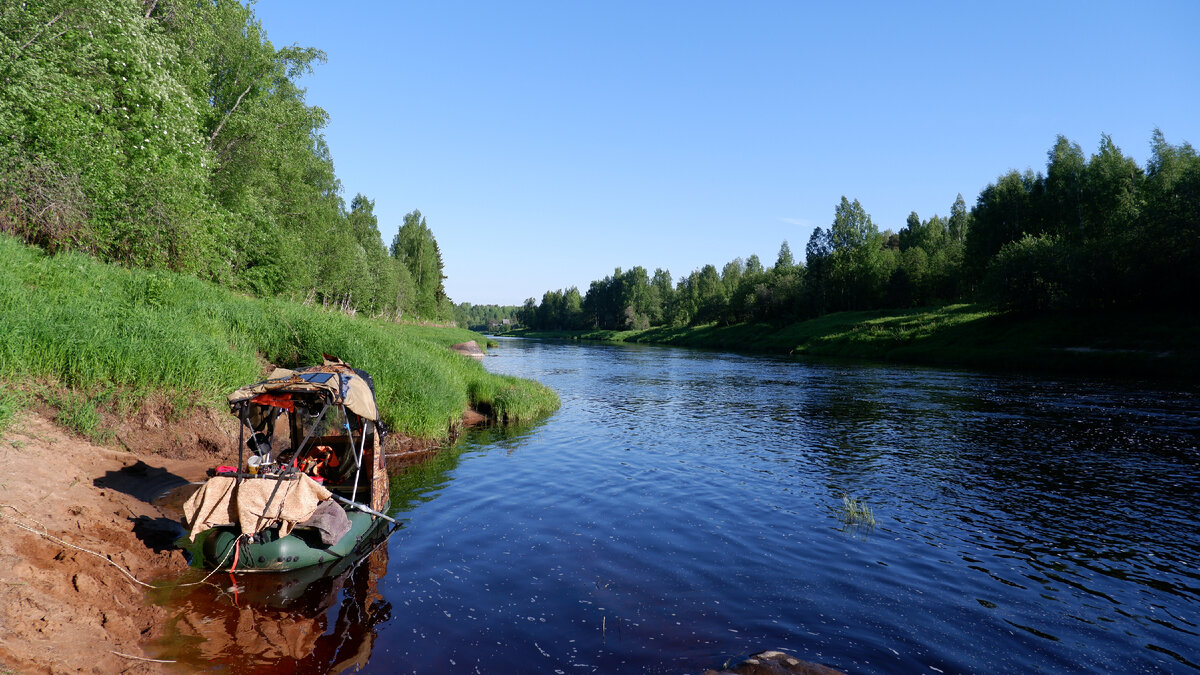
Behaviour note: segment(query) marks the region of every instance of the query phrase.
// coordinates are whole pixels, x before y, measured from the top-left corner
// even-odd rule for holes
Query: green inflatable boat
[[[371,376],[327,355],[323,365],[294,370],[276,369],[267,380],[237,390],[228,396],[231,412],[241,420],[237,464],[216,467],[183,506],[184,524],[195,547],[188,547],[205,567],[240,572],[284,572],[361,556],[376,547],[396,522],[385,513],[390,502],[389,484],[381,447],[385,430],[379,422]]]

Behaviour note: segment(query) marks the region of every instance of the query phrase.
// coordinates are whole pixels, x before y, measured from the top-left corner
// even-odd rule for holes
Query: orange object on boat
[[[276,394],[262,393],[254,397],[250,402],[261,405],[277,407],[285,410],[290,413],[294,412],[294,403],[290,394]]]

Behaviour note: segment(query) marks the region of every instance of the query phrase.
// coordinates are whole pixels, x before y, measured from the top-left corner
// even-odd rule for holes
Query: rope
[[[111,653],[124,658],[155,663],[176,663],[176,660],[165,660],[142,657],[126,654],[112,650],[110,650]]]
[[[0,516],[20,528],[59,544],[97,557],[115,567],[132,581],[144,587],[154,589],[162,589],[176,587],[186,587],[204,584],[228,559],[232,551],[237,551],[237,540],[231,550],[227,552],[225,558],[207,575],[199,581],[181,584],[175,586],[167,585],[159,586],[147,583],[138,579],[124,567],[100,553],[72,544],[45,531],[36,529],[26,525],[1,512]],[[7,508],[36,523],[44,528],[43,524],[31,518],[12,505],[0,503],[0,508]],[[240,539],[243,535],[238,535]]]

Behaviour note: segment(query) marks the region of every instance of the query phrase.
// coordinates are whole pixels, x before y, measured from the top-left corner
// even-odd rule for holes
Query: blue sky
[[[455,302],[518,304],[547,290],[587,285],[621,267],[667,268],[676,279],[704,266],[756,254],[769,266],[786,238],[799,260],[814,226],[829,226],[841,195],[859,199],[881,229],[900,230],[910,212],[947,215],[957,193],[973,204],[980,190],[1010,168],[1044,170],[1047,152],[1061,133],[1092,155],[1106,132],[1124,152],[1145,166],[1152,130],[1160,127],[1170,142],[1200,144],[1200,2],[874,2],[546,1],[463,2],[261,0],[252,6],[276,48],[295,43],[324,50],[329,60],[301,82],[308,100],[331,114],[325,133],[347,201],[358,191],[373,199],[385,243],[390,243],[406,212],[421,209],[444,254],[447,292]]]

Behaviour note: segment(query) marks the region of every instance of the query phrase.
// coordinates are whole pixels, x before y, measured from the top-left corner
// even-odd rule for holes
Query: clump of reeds
[[[847,525],[874,527],[876,522],[872,509],[863,502],[852,497],[847,494],[843,494],[842,500],[843,506],[841,513],[843,522]]]

